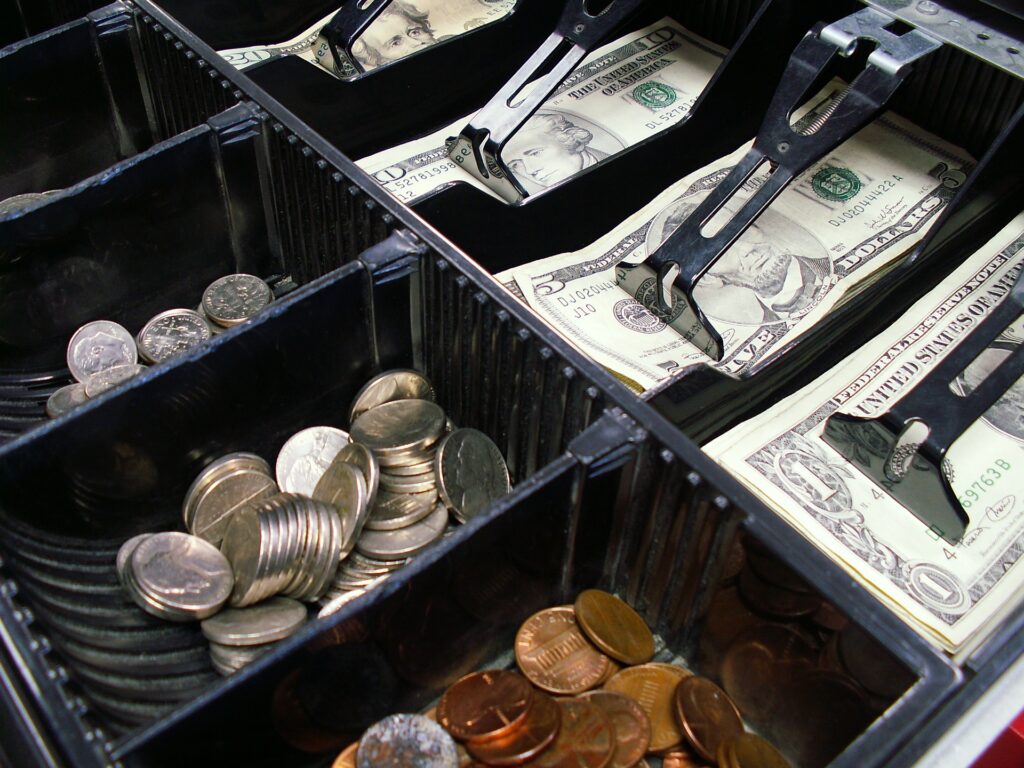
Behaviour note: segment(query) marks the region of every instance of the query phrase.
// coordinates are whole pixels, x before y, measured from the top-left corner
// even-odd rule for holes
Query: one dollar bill
[[[507,144],[501,156],[529,194],[536,195],[682,121],[721,63],[725,50],[683,29],[673,19],[666,18],[593,51]],[[403,202],[411,202],[457,182],[468,183],[497,198],[493,192],[448,157],[448,142],[459,134],[473,116],[468,115],[434,133],[359,160],[358,165],[373,176],[386,190]]]
[[[394,62],[432,46],[504,18],[514,9],[516,0],[394,0],[354,43],[352,53],[366,72]],[[321,35],[323,29],[336,13],[336,9],[294,37],[282,42],[244,46],[217,52],[236,68],[241,69],[281,56],[293,55],[320,66],[338,78],[356,74],[356,69],[346,62],[336,66],[326,41]]]
[[[706,446],[704,450],[726,467],[765,502],[934,643],[952,653],[977,643],[998,615],[1019,600],[1024,573],[1024,377],[956,441],[947,454],[954,488],[971,521],[961,542],[952,546],[869,479],[821,438],[827,418],[837,411],[865,418],[877,416],[897,402],[964,340],[1007,297],[1024,263],[1024,214],[1020,215],[907,312],[897,323],[812,384]],[[970,391],[1024,339],[1024,323],[1018,321],[961,374],[954,385],[962,392]],[[848,450],[871,450],[872,446],[850,446]]]
[[[630,284],[634,272],[622,264],[640,263],[656,250],[733,168],[750,145],[683,178],[607,235],[579,251],[543,259],[502,273],[496,277],[568,340],[598,362],[646,390],[694,366],[709,364],[736,378],[753,375],[843,301],[869,285],[921,241],[964,180],[974,161],[964,152],[891,113],[885,113],[795,179],[698,284],[694,297],[724,339],[724,357],[714,363],[665,322],[668,318],[656,310],[654,278]],[[836,81],[813,99],[803,117],[810,120],[841,94],[844,86]],[[762,173],[747,182],[746,197],[766,178]]]

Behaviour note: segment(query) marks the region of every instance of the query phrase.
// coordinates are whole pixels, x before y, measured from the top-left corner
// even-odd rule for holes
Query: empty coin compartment
[[[186,704],[171,723],[156,723],[113,750],[126,765],[180,765],[183,761],[264,760],[311,766],[326,763],[374,721],[390,713],[426,711],[457,678],[476,669],[515,668],[513,641],[519,625],[538,609],[570,603],[583,588],[596,587],[613,591],[638,610],[656,633],[656,661],[677,663],[719,681],[740,703],[748,728],[773,740],[797,768],[845,764],[884,765],[913,734],[929,711],[959,680],[952,666],[892,616],[869,607],[857,589],[806,542],[771,516],[745,512],[720,490],[729,484],[692,446],[674,438],[665,443],[613,408],[569,444],[568,452],[519,484],[517,490],[367,595],[302,632],[208,696]],[[746,600],[758,590],[774,591],[773,614],[751,611]]]
[[[4,46],[85,16],[91,11],[107,4],[104,0],[43,0],[33,3],[22,3],[17,0],[1,0],[0,5],[0,46]]]
[[[0,110],[5,115],[0,127],[0,143],[5,147],[0,160],[0,199],[23,193],[38,193],[67,187],[151,146],[155,142],[195,125],[235,102],[231,91],[215,78],[209,77],[204,65],[181,50],[166,50],[151,33],[144,41],[136,24],[137,11],[117,2],[88,16],[0,50]],[[177,82],[167,82],[172,72]]]

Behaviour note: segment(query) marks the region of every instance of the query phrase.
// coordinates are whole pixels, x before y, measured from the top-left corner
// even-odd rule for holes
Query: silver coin
[[[301,494],[308,497],[312,497],[317,484],[342,448],[350,443],[349,435],[340,429],[324,426],[317,426],[305,429],[292,436],[281,449],[276,462],[276,476],[279,487],[284,492]]]
[[[184,309],[172,309],[156,315],[143,327],[138,336],[138,347],[140,354],[152,363],[159,363],[200,345],[211,338],[211,332],[204,318],[192,310]]]
[[[366,446],[376,454],[383,465],[382,457],[399,453],[425,450],[436,443],[444,432],[445,412],[433,402],[419,399],[406,399],[386,403],[364,412],[352,423],[352,440]]]
[[[135,536],[124,542],[119,549],[116,558],[116,570],[118,579],[122,586],[125,586],[127,581],[125,575],[130,560],[137,546],[154,534],[148,533],[143,533]]]
[[[126,364],[111,367],[92,374],[85,383],[85,392],[88,398],[94,398],[107,391],[133,378],[145,369],[145,365],[133,364]]]
[[[58,193],[63,190],[52,190],[41,193],[23,193],[9,197],[0,201],[0,216],[20,210],[32,204]]]
[[[375,455],[382,472],[389,472],[393,469],[399,469],[433,462],[436,456],[436,442],[425,450],[421,450]]]
[[[379,484],[380,470],[378,463],[373,453],[367,448],[361,444],[352,442],[340,451],[336,459],[353,465],[361,470],[366,481],[367,495],[367,508],[372,509],[376,499]]]
[[[485,434],[474,429],[458,429],[445,437],[437,449],[436,470],[441,498],[459,521],[464,523],[485,511],[493,501],[509,493],[511,489],[508,470],[500,450]]]
[[[229,676],[255,661],[273,649],[274,643],[261,646],[247,647],[236,647],[226,646],[211,642],[209,646],[211,663],[219,673],[225,676]]]
[[[430,491],[436,489],[436,479],[433,472],[427,475],[395,478],[386,475],[382,475],[381,485],[383,489],[391,493],[421,493]]]
[[[350,411],[350,424],[366,411],[385,403],[403,399],[415,399],[435,401],[436,395],[433,388],[427,379],[417,371],[399,369],[385,372],[375,377],[363,386],[354,399]]]
[[[212,615],[224,605],[232,592],[233,578],[230,564],[217,548],[197,537],[177,532],[155,533],[140,543],[130,558],[128,569],[135,584],[145,596],[171,611],[185,614],[195,619],[202,619]]]
[[[369,728],[361,737],[356,756],[356,768],[458,768],[459,763],[458,754],[454,740],[442,726],[422,715],[396,714],[385,718]]]
[[[183,518],[186,528],[191,529],[194,516],[196,502],[207,487],[220,478],[238,469],[248,469],[261,472],[267,476],[271,475],[270,467],[264,459],[256,454],[245,452],[235,452],[221,456],[202,469],[186,492],[183,504]]]
[[[377,579],[366,587],[356,590],[352,590],[339,594],[332,595],[326,599],[321,600],[321,608],[318,614],[318,618],[324,618],[332,615],[338,612],[346,605],[352,602],[387,579],[387,576],[382,576]]]
[[[205,322],[212,335],[217,335],[224,332],[226,328],[217,324],[210,319],[206,313],[201,303],[200,303],[195,311]]]
[[[67,348],[67,365],[73,377],[78,381],[84,383],[95,373],[115,366],[136,364],[138,359],[135,342],[130,333],[119,324],[109,321],[95,321],[80,327],[73,335]]]
[[[194,510],[188,527],[191,533],[219,547],[232,516],[240,509],[254,502],[276,495],[279,491],[276,483],[268,474],[257,468],[241,467],[236,469],[231,468],[220,477],[209,483],[195,499]]]
[[[202,632],[211,642],[226,646],[254,646],[281,640],[295,633],[306,622],[307,612],[305,606],[294,600],[283,597],[273,597],[263,602],[244,608],[228,608],[201,623]]]
[[[417,475],[430,474],[434,474],[434,460],[436,456],[436,451],[431,451],[428,458],[414,464],[406,465],[388,466],[386,469],[386,475],[393,477],[404,477]]]
[[[263,530],[261,526],[261,520],[256,507],[249,506],[240,510],[231,518],[221,544],[221,551],[229,561],[235,578],[234,589],[230,598],[230,604],[236,607],[259,601],[249,599],[250,594],[258,584],[258,577],[262,569],[261,556],[266,557],[269,551],[263,545]],[[267,504],[274,499],[267,499],[262,503]]]
[[[434,511],[434,499],[403,494],[385,496],[381,493],[382,497],[366,522],[364,530],[374,530],[385,531],[403,528],[418,522]]]
[[[230,326],[238,324],[251,317],[271,302],[273,295],[267,283],[256,276],[245,274],[232,274],[218,279],[207,288],[202,297],[202,305],[206,315],[214,322],[223,326]]]
[[[432,512],[420,521],[400,529],[385,531],[365,529],[357,544],[357,549],[367,556],[386,560],[391,559],[407,558],[423,550],[442,536],[448,523],[448,512],[443,504],[437,504]]]
[[[46,403],[46,413],[51,418],[57,418],[89,400],[84,383],[75,383],[60,388],[50,395]]]
[[[341,519],[342,528],[341,557],[345,556],[354,549],[355,542],[369,514],[368,498],[365,477],[359,468],[336,458],[327,471],[318,482],[312,495],[313,499],[332,505]]]

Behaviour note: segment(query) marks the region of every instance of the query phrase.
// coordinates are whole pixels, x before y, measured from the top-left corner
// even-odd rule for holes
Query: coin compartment
[[[4,46],[85,16],[91,11],[107,4],[104,0],[43,0],[33,3],[21,3],[17,0],[3,0],[0,4],[0,46]]]

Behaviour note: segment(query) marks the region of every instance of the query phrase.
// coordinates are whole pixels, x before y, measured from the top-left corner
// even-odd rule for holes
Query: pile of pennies
[[[142,609],[171,621],[201,620],[215,670],[226,676],[242,668],[301,627],[309,613],[304,603],[319,603],[319,616],[326,616],[378,584],[452,529],[453,522],[464,522],[484,512],[494,500],[511,492],[509,473],[499,449],[485,434],[473,429],[456,429],[440,406],[430,383],[415,370],[386,371],[370,381],[357,395],[350,411],[351,435],[334,426],[309,426],[287,440],[278,454],[273,475],[267,461],[255,453],[238,452],[219,457],[204,468],[188,488],[181,508],[185,532],[142,534],[126,542],[117,557],[124,589]]]
[[[533,766],[537,768],[625,768],[650,765],[648,758],[659,760],[664,768],[692,768],[716,764],[721,768],[788,768],[789,762],[770,742],[746,731],[740,712],[727,694],[713,682],[676,664],[655,662],[656,640],[642,618],[624,602],[608,592],[592,589],[581,592],[573,605],[550,608],[532,615],[518,630],[514,648],[518,671],[490,670],[467,674],[444,692],[435,709],[425,714],[395,714],[376,723],[336,758],[333,768],[397,768],[404,765],[425,768],[469,768],[485,766]]]
[[[121,324],[106,320],[93,321],[81,327],[73,335],[67,348],[67,366],[75,382],[56,390],[47,400],[46,411],[49,418],[55,418],[133,377],[145,368],[145,364],[155,364],[172,358],[200,345],[225,329],[244,322],[272,301],[273,294],[268,284],[258,277],[246,274],[231,274],[218,279],[205,290],[197,310],[173,309],[162,312],[149,320],[134,338]]]

